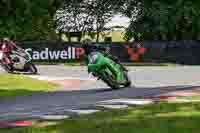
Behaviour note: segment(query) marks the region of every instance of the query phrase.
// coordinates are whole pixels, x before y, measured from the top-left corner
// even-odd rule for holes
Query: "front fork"
[[[101,70],[104,66],[108,66],[107,67],[114,75],[112,76],[114,76],[116,81],[118,82],[122,82],[124,81],[124,77],[123,72],[121,72],[122,70],[120,69],[120,65],[116,64],[118,65],[116,65],[113,63],[114,62],[109,59],[103,59],[105,60],[101,62],[99,61],[95,63],[97,64],[88,64],[88,72],[95,72]]]

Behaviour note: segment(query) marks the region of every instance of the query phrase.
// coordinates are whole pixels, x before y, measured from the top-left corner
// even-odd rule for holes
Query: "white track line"
[[[99,103],[100,105],[103,104],[118,104],[118,103],[130,105],[146,105],[151,104],[154,102],[152,100],[148,99],[115,99],[111,100],[108,100],[95,103],[98,105]]]
[[[44,76],[32,75],[27,77],[33,78],[39,80],[53,81],[58,80],[83,80],[96,81],[96,79],[92,78],[88,77],[90,78],[86,78],[72,77],[64,77],[50,76]]]
[[[65,111],[79,114],[81,115],[82,114],[91,114],[101,111],[99,110],[93,110],[95,109],[91,110],[93,109],[87,110],[83,110],[85,109],[79,110],[67,109],[69,110],[65,110]]]

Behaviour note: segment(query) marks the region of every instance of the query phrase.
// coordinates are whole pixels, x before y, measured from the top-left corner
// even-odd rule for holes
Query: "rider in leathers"
[[[82,42],[82,46],[85,52],[85,58],[84,58],[87,65],[89,61],[88,58],[89,54],[91,57],[91,54],[95,54],[96,51],[101,51],[102,54],[104,54],[104,56],[109,58],[113,60],[115,62],[119,64],[120,64],[120,63],[118,59],[118,58],[115,57],[108,53],[107,48],[106,48],[101,45],[102,46],[98,45],[94,45],[90,39],[86,39]],[[117,75],[119,74],[115,69],[115,67],[111,64],[107,64]],[[88,66],[88,73],[92,72],[91,71],[91,69],[90,71]],[[92,65],[94,64],[89,64]]]
[[[16,44],[12,41],[6,38],[5,37],[2,41],[1,39],[0,49],[3,53],[3,58],[5,61],[7,65],[9,65],[12,69],[12,66],[15,61],[15,59],[12,59],[11,54],[13,54],[12,51],[17,49]]]

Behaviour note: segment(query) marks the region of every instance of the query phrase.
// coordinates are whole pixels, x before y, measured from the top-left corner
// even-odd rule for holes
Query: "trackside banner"
[[[76,44],[72,45],[73,44],[67,44],[56,42],[24,42],[22,43],[18,43],[16,44],[23,48],[24,48],[27,53],[31,56],[32,60],[37,61],[46,61],[55,62],[60,61],[58,62],[63,62],[71,60],[77,60],[81,58],[84,54],[84,50],[82,49],[80,44]]]
[[[58,50],[52,49],[54,50],[47,48],[42,49],[39,51],[40,50],[36,50],[32,48],[26,48],[25,51],[28,52],[30,56],[31,56],[33,60],[65,60],[78,59],[80,55],[79,53],[80,50],[76,48],[72,47],[68,47],[62,50]]]
[[[18,45],[23,48],[24,48],[34,61],[38,61],[57,62],[66,62],[72,60],[81,60],[84,55],[84,51],[80,43],[73,43],[53,42],[18,42],[17,45]],[[125,62],[134,61],[141,61],[141,57],[145,54],[145,49],[140,41],[137,43],[132,44],[120,43],[115,43],[111,44],[107,43],[102,43],[98,44],[106,47],[110,49],[110,54],[111,54],[118,57],[121,61]]]
[[[192,64],[200,64],[200,41],[142,41],[144,42],[124,43],[111,43],[113,44],[105,43],[101,43],[99,44],[109,48],[110,50],[110,54],[111,54],[118,57],[122,62],[156,62],[169,63]],[[84,51],[82,48],[80,43],[75,43],[53,42],[48,42],[44,41],[46,42],[18,42],[17,45],[18,45],[26,50],[34,61],[51,62],[67,62],[73,60],[81,60],[84,55]]]

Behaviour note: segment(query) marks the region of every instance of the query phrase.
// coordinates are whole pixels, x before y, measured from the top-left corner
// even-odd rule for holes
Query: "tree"
[[[105,26],[111,19],[114,15],[113,5],[113,1],[105,0],[89,0],[88,3],[88,7],[90,15],[94,17],[95,19],[95,30],[96,28],[97,37],[96,42],[99,42],[99,33],[104,31],[105,30]]]
[[[144,29],[143,26],[136,26],[136,21],[140,20],[143,16],[144,6],[144,1],[146,0],[117,0],[119,1],[115,1],[114,4],[113,8],[116,12],[120,12],[121,13],[127,17],[131,19],[129,27],[126,29],[126,33],[124,37],[128,42],[128,40],[132,40],[133,38],[137,40],[141,40],[141,37],[142,39]]]
[[[66,1],[63,7],[58,10],[55,16],[56,25],[56,29],[61,33],[66,33],[68,37],[69,42],[70,40],[70,33],[73,32],[80,33],[81,35],[81,36],[85,34],[87,32],[93,31],[94,27],[93,28],[94,18],[90,13],[88,9],[88,4],[86,1],[80,0],[75,0],[72,2]]]
[[[126,38],[136,37],[137,38],[138,33],[142,34],[143,36],[142,38],[146,40],[192,40],[200,39],[200,27],[199,23],[200,17],[200,10],[199,5],[200,3],[198,1],[180,0],[175,1],[171,0],[166,1],[164,0],[142,0],[144,1],[135,0],[132,5],[130,3],[128,7],[127,5],[124,11],[123,9],[123,13],[132,18],[131,24],[127,30]],[[130,10],[130,8],[135,8],[139,11],[138,12],[135,20],[131,15],[134,10]],[[124,2],[128,4],[128,1]],[[130,33],[133,32],[135,33]]]
[[[83,35],[87,32],[89,32],[89,34],[94,35],[90,32],[95,32],[96,30],[97,38],[96,40],[98,43],[99,39],[99,33],[105,30],[105,25],[110,21],[114,14],[113,5],[113,1],[101,0],[74,0],[73,2],[67,1],[65,2],[65,6],[61,8],[57,12],[55,16],[56,23],[57,27],[57,30],[63,33],[67,33],[69,35],[70,32],[79,32]]]
[[[32,1],[28,0],[4,0],[0,1],[0,37],[11,37],[15,39],[20,41],[27,40],[42,40],[51,39],[55,37],[55,33],[53,25],[53,21],[52,16],[55,12],[62,2],[62,0],[36,0]]]

